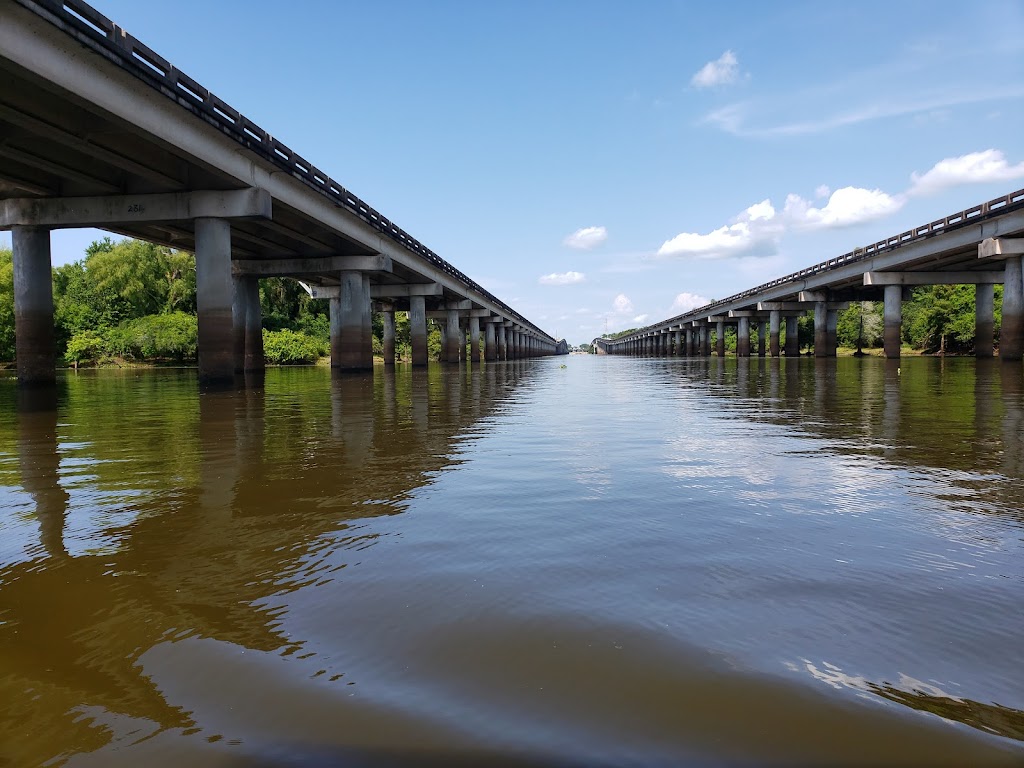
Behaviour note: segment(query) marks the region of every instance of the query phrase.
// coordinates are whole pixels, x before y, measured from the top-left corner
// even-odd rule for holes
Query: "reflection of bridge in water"
[[[499,411],[532,372],[528,364],[513,362],[473,371],[435,367],[398,375],[310,376],[311,371],[280,370],[267,386],[193,396],[177,374],[82,376],[66,380],[59,392],[15,389],[13,380],[1,380],[0,490],[12,498],[27,495],[39,537],[0,565],[0,724],[0,761],[34,765],[40,757],[101,747],[112,738],[106,719],[127,716],[137,719],[142,733],[194,727],[190,714],[171,704],[141,668],[139,657],[157,645],[187,637],[213,638],[246,649],[291,654],[302,646],[282,633],[273,597],[338,577],[338,571],[365,559],[378,535],[371,518],[402,513],[410,497],[458,460],[459,444],[479,421]],[[324,379],[330,379],[330,399],[322,397]],[[133,415],[133,429],[123,429],[128,413]]]
[[[901,362],[870,358],[814,359],[698,358],[691,360],[665,360],[662,374],[672,382],[700,389],[701,395],[716,398],[725,412],[741,415],[746,420],[771,424],[827,441],[820,449],[851,457],[862,456],[909,469],[941,470],[944,482],[967,492],[963,498],[943,498],[944,502],[976,512],[979,501],[1024,525],[1019,499],[1019,484],[1024,478],[1024,371],[992,361],[957,358],[923,358]],[[936,418],[958,435],[956,444],[937,443],[924,437]]]

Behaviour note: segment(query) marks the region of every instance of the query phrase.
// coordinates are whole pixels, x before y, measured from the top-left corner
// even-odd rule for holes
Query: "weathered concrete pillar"
[[[365,356],[365,361],[368,369],[372,369],[373,363],[373,340],[372,317],[372,305],[369,274],[362,273],[362,297],[360,301],[362,312],[360,323],[361,323],[363,352]]]
[[[674,352],[675,356],[682,356],[686,353],[683,344],[683,332],[681,329],[674,332]]]
[[[750,325],[748,317],[741,317],[738,319],[737,340],[737,357],[750,357]]]
[[[503,360],[507,360],[507,342],[506,329],[503,323],[498,325],[496,330],[497,336],[497,351],[498,359]]]
[[[370,311],[369,307],[370,303],[369,291],[365,290],[364,275],[357,271],[345,271],[340,273],[339,297],[330,299],[331,361],[332,368],[345,371],[356,371],[372,369],[372,342],[368,337],[367,329],[372,332],[372,327],[368,328]]]
[[[711,357],[711,327],[708,325],[702,325],[700,328],[702,355],[706,357]]]
[[[55,342],[50,233],[47,228],[18,226],[12,230],[16,358],[18,383],[25,386],[54,384],[56,378],[56,346]]]
[[[827,350],[827,303],[823,301],[815,302],[814,313],[814,353],[815,357],[825,357],[828,355]]]
[[[786,317],[785,357],[799,357],[799,315],[791,315]]]
[[[781,311],[773,310],[770,312],[769,325],[769,331],[770,357],[780,357],[780,351]]]
[[[480,362],[480,317],[469,317],[469,358],[471,362]]]
[[[258,278],[253,277],[233,278],[233,322],[235,371],[241,372],[263,371],[265,367],[262,328],[262,315],[260,303]]]
[[[977,284],[975,288],[976,292],[976,306],[975,355],[979,358],[991,358],[994,354],[994,284]]]
[[[231,233],[229,220],[199,217],[195,222],[199,376],[200,382],[233,381],[234,372],[233,317],[233,290],[231,270]]]
[[[441,362],[448,362],[448,342],[447,321],[445,321],[437,324],[438,329],[441,337],[440,341],[439,360]]]
[[[445,336],[445,362],[458,364],[460,358],[460,353],[459,349],[462,336],[460,325],[459,311],[455,309],[447,309]]]
[[[1000,336],[1000,359],[1007,361],[1020,361],[1024,350],[1024,282],[1022,282],[1022,256],[1010,255],[1005,258],[1004,288],[1002,310],[1002,320]]]
[[[725,354],[725,325],[724,321],[718,321],[716,329],[716,353],[719,358],[724,358]]]
[[[902,301],[902,287],[898,285],[885,285],[884,290],[884,356],[889,359],[899,359],[901,352]]]
[[[382,336],[383,361],[385,366],[395,366],[395,313],[393,308],[387,308],[382,311],[382,321],[383,325]]]
[[[409,316],[412,363],[413,367],[422,367],[428,365],[428,336],[425,305],[425,298],[421,296],[411,296]]]
[[[487,322],[485,326],[485,335],[484,344],[485,342],[484,355],[486,361],[493,361],[497,360],[496,336],[495,331],[495,323],[491,322]]]
[[[459,362],[466,362],[467,358],[467,326],[466,322],[460,319],[459,328]]]
[[[829,309],[826,314],[826,357],[836,357],[837,353],[837,338],[838,310]]]
[[[758,357],[765,357],[767,352],[767,339],[766,337],[767,323],[762,320],[757,322],[758,336]]]

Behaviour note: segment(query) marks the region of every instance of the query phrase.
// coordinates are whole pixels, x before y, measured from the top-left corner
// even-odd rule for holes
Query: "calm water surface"
[[[1019,366],[983,366],[972,360],[852,360],[638,360],[615,357],[562,357],[457,370],[436,368],[333,379],[325,368],[271,370],[259,387],[199,395],[192,371],[67,373],[54,396],[19,393],[9,378],[0,380],[0,765],[136,766],[519,765],[583,766],[756,765],[1020,765],[1024,757],[1024,391]]]

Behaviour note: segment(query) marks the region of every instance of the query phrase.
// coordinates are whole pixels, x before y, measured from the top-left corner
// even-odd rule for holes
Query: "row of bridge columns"
[[[712,318],[708,321],[695,321],[683,327],[648,334],[609,345],[608,352],[614,354],[649,356],[711,356],[713,345],[717,356],[725,356],[725,331],[727,325],[737,325],[737,356],[745,357],[753,355],[779,357],[783,352],[788,356],[799,355],[798,332],[798,314],[785,315],[786,325],[784,344],[781,336],[783,311],[771,311],[769,319],[757,319],[752,322],[751,317],[725,318]],[[751,335],[752,326],[756,335],[756,349],[752,346]],[[715,342],[712,346],[712,328],[715,332]],[[833,340],[836,324],[833,322]]]
[[[194,219],[196,265],[199,375],[202,381],[227,381],[238,373],[265,368],[258,275],[233,272],[231,253],[231,224],[228,218],[198,217]],[[15,308],[16,357],[18,380],[24,384],[48,384],[56,380],[56,361],[50,234],[52,226],[12,225]],[[516,359],[556,354],[558,347],[525,327],[480,309],[467,308],[468,300],[457,301],[458,309],[446,308],[446,338],[441,361],[458,362],[465,359],[467,330],[471,344],[470,362],[481,362],[481,353],[485,360]],[[337,271],[339,286],[329,299],[331,366],[351,371],[372,369],[372,305],[370,272],[355,269]],[[408,296],[413,366],[425,366],[428,361],[428,314],[425,296]],[[395,361],[395,326],[393,305],[382,305],[384,364],[393,365]]]

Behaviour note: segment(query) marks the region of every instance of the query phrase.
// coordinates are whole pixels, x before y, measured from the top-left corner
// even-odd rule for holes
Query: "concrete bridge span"
[[[373,301],[385,317],[385,363],[394,361],[394,310],[410,311],[413,365],[427,364],[427,317],[442,312],[446,338],[445,360],[458,361],[458,343],[468,333],[474,360],[554,355],[561,350],[556,340],[305,159],[81,0],[11,0],[0,4],[0,227],[13,231],[18,379],[24,382],[47,382],[55,376],[49,231],[59,228],[94,227],[196,253],[200,377],[205,380],[231,379],[236,371],[263,368],[258,278],[289,275],[322,292],[330,303],[332,365],[343,370],[363,370],[372,366],[370,321]]]
[[[725,355],[725,326],[737,327],[737,356],[799,354],[796,319],[810,310],[814,313],[815,357],[835,357],[837,313],[855,301],[884,301],[884,351],[887,358],[899,358],[903,301],[912,286],[946,284],[972,284],[976,286],[976,356],[994,356],[994,285],[1004,285],[999,357],[1006,362],[1019,362],[1024,356],[1024,279],[1021,262],[1024,251],[1024,190],[1019,190],[749,289],[616,338],[595,338],[592,345],[598,354],[710,356],[713,333],[717,355]],[[784,319],[786,334],[780,337]]]

